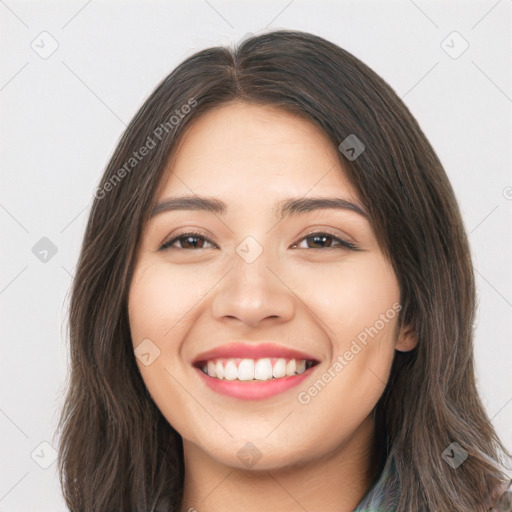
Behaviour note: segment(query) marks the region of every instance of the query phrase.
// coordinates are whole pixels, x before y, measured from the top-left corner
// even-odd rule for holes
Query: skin
[[[373,410],[387,383],[395,350],[412,350],[417,341],[409,328],[397,331],[397,314],[330,380],[306,405],[297,398],[328,371],[364,329],[371,326],[401,299],[397,278],[380,249],[368,218],[349,210],[324,209],[276,219],[273,208],[279,200],[295,197],[341,197],[362,206],[352,186],[345,178],[337,150],[318,127],[308,121],[275,108],[236,102],[218,108],[196,119],[168,163],[167,174],[158,194],[158,202],[171,196],[198,195],[219,198],[229,205],[224,215],[201,211],[167,211],[154,216],[144,229],[129,294],[129,318],[134,349],[147,338],[161,353],[148,367],[136,360],[143,379],[159,410],[183,438],[185,469],[183,512],[193,508],[201,512],[224,510],[249,511],[274,510],[352,511],[372,485],[375,476]],[[269,398],[253,401],[224,396],[206,387],[191,362],[198,354],[228,342],[242,340],[253,343],[270,341],[312,354],[320,361],[304,384]],[[235,250],[248,235],[257,241],[264,251],[249,264]],[[262,457],[250,468],[236,454],[248,441],[255,445]],[[357,245],[359,252],[339,246],[333,237],[318,241],[306,235],[326,231]],[[158,251],[162,244],[189,231],[198,231],[203,235],[187,245],[187,236],[175,242],[173,248]]]

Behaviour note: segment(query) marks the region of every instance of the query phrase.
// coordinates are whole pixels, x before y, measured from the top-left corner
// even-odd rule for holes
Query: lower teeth
[[[224,378],[220,379],[217,377],[211,377],[220,380],[234,381],[245,382],[264,382],[268,380],[275,380],[282,379],[287,377],[301,375],[297,373],[296,373],[292,375],[286,375],[283,377],[273,377],[269,379],[260,380],[260,379],[243,380],[236,378],[238,379],[226,379]],[[201,370],[207,375],[208,375],[207,371]]]

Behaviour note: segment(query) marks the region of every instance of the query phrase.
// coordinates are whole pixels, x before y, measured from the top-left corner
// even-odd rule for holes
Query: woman
[[[384,81],[352,55],[320,37],[295,31],[277,31],[245,40],[237,49],[213,48],[196,53],[176,68],[153,92],[127,128],[96,191],[73,287],[70,315],[72,369],[68,396],[62,413],[59,464],[64,495],[71,510],[203,511],[230,510],[485,511],[506,505],[508,479],[500,462],[510,455],[500,443],[480,401],[475,384],[472,341],[475,293],[469,247],[458,206],[443,168],[412,114]]]

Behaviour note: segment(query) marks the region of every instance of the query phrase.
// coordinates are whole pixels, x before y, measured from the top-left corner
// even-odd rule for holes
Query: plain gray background
[[[327,38],[354,54],[381,75],[406,102],[437,152],[453,184],[469,235],[476,269],[479,305],[475,334],[478,386],[492,421],[507,446],[512,449],[512,279],[511,275],[512,149],[512,81],[511,36],[512,0],[470,1],[293,1],[243,2],[212,0],[180,2],[90,0],[51,2],[0,0],[1,68],[0,73],[2,185],[0,199],[0,219],[2,232],[0,290],[2,321],[0,421],[3,468],[0,480],[0,511],[65,511],[56,471],[54,434],[64,396],[67,360],[66,311],[69,290],[94,189],[125,126],[158,82],[185,58],[205,47],[233,43],[247,34],[273,28],[305,30]],[[42,262],[35,254],[48,245],[47,237],[57,252]]]

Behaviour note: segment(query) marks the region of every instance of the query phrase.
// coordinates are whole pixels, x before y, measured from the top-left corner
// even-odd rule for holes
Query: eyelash
[[[359,250],[357,246],[351,242],[338,237],[331,233],[322,231],[316,231],[308,234],[298,241],[301,242],[306,239],[314,236],[325,235],[333,239],[338,242],[338,247],[314,248],[308,250],[326,250],[339,248],[340,249],[347,249],[355,251]],[[177,241],[187,237],[194,237],[201,238],[213,245],[215,245],[212,241],[200,233],[196,232],[188,232],[179,235],[164,243],[159,250],[162,251],[171,249],[186,250],[199,250],[197,249],[185,249],[171,246]],[[296,243],[292,245],[294,247],[299,244]]]

